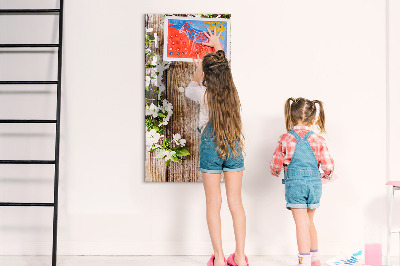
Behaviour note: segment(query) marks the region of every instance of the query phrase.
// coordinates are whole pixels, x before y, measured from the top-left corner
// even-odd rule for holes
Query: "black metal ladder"
[[[53,202],[38,202],[34,203],[18,202],[0,202],[0,206],[12,206],[35,207],[53,207],[53,222],[52,257],[52,266],[56,266],[57,260],[57,231],[58,209],[58,196],[59,174],[59,159],[60,137],[60,121],[61,99],[61,81],[62,59],[63,6],[63,0],[60,0],[59,9],[0,9],[0,15],[5,14],[9,15],[14,14],[57,14],[59,18],[58,32],[59,30],[58,40],[58,44],[0,44],[0,48],[42,48],[49,47],[58,48],[58,63],[57,80],[53,81],[0,81],[0,85],[7,84],[53,84],[57,86],[57,97],[56,120],[24,119],[0,119],[0,123],[27,123],[25,124],[37,123],[56,124],[56,130],[54,156],[55,160],[0,160],[0,164],[54,164],[54,195]]]

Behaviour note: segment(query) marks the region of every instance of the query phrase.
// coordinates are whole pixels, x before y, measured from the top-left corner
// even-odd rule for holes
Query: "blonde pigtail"
[[[325,117],[323,105],[323,102],[322,102],[318,100],[314,100],[313,103],[314,105],[317,104],[319,105],[320,109],[318,118],[317,123],[317,124],[320,129],[321,133],[326,133],[325,126]]]
[[[288,98],[285,104],[285,111],[284,109],[285,119],[286,127],[287,131],[289,131],[293,129],[293,123],[291,113],[291,101],[293,102],[296,100],[292,98]]]

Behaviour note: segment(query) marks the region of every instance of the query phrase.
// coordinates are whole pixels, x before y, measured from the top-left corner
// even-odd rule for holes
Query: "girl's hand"
[[[203,33],[209,38],[209,42],[208,43],[204,43],[204,42],[201,44],[212,47],[217,51],[220,50],[223,50],[221,45],[220,42],[220,36],[222,32],[222,31],[217,34],[217,30],[216,27],[213,31],[213,33],[208,27],[207,31],[208,31],[209,34],[206,32]]]
[[[197,72],[203,72],[202,67],[202,61],[199,57],[199,54],[197,54],[197,63],[194,58],[193,60],[194,62],[195,63]]]
[[[200,84],[200,82],[203,76],[202,61],[199,57],[199,55],[197,55],[197,63],[195,59],[193,59],[194,64],[195,62],[196,68],[196,72],[192,80]]]

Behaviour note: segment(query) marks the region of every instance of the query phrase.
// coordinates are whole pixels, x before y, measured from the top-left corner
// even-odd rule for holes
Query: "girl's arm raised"
[[[203,77],[202,62],[200,58],[199,59],[199,55],[197,55],[197,63],[193,58],[193,60],[196,65],[196,72],[193,78],[192,77],[192,81],[194,81],[200,84],[201,80]]]
[[[202,63],[198,55],[197,57],[197,62],[193,60],[196,65],[196,72],[192,80],[186,88],[185,91],[185,96],[192,100],[198,102],[196,103],[201,103],[201,102],[204,97],[205,89],[204,87],[200,85],[201,80],[203,76],[202,65]]]
[[[212,47],[216,50],[214,51],[223,50],[222,46],[220,42],[220,36],[222,32],[221,30],[221,32],[217,34],[217,29],[215,29],[212,31],[209,29],[207,29],[208,33],[206,32],[203,33],[209,38],[209,42],[208,43],[204,43],[204,42],[201,44]]]

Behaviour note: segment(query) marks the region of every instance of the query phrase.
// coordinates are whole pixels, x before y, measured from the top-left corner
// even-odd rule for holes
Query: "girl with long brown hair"
[[[272,159],[270,167],[272,175],[279,176],[283,167],[284,171],[285,196],[287,209],[291,210],[296,226],[296,232],[298,248],[298,265],[305,266],[320,266],[320,261],[318,257],[318,245],[317,232],[313,220],[314,215],[316,210],[319,206],[322,189],[322,185],[321,178],[329,179],[333,176],[334,162],[329,153],[325,141],[323,137],[314,133],[309,126],[316,124],[321,132],[325,132],[325,115],[322,101],[316,100],[310,100],[302,98],[288,98],[285,104],[285,119],[287,132],[279,138],[279,142]],[[320,108],[317,120],[317,104]],[[320,167],[323,173],[320,173]]]
[[[220,36],[215,31],[204,34],[209,38],[209,42],[203,44],[214,48],[215,52],[204,55],[202,62],[199,58],[196,63],[197,69],[196,73],[185,91],[186,96],[200,104],[199,125],[198,129],[201,133],[200,156],[200,169],[202,176],[206,199],[206,206],[207,212],[206,217],[214,253],[208,262],[207,266],[220,266],[229,265],[248,266],[248,261],[244,252],[246,229],[246,219],[241,196],[241,192],[244,163],[242,152],[243,146],[242,126],[240,112],[240,103],[238,94],[232,78],[230,67],[219,40]],[[224,253],[222,247],[220,210],[221,206],[221,192],[220,185],[222,171],[224,175],[228,205],[232,216],[236,243],[236,251],[225,260]]]

